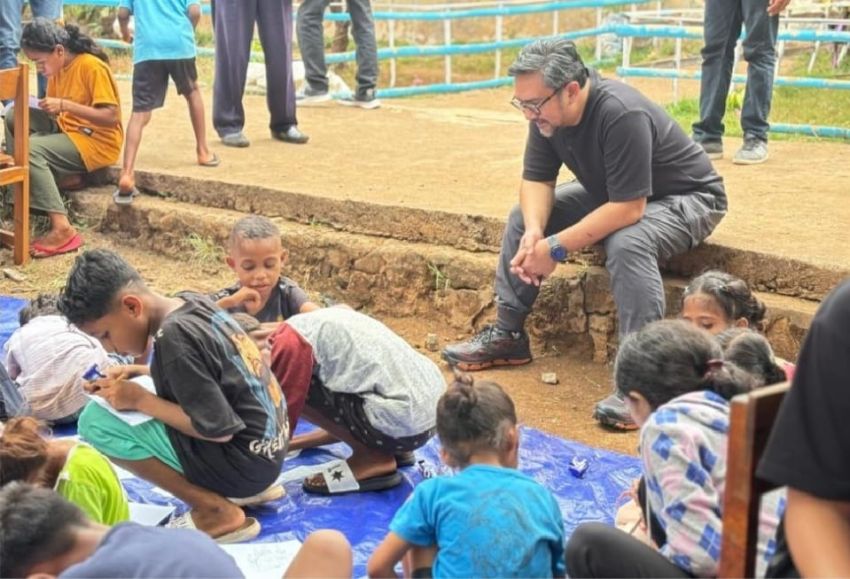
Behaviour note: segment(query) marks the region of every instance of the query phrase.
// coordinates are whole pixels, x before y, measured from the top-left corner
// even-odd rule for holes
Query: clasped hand
[[[111,406],[117,410],[138,410],[140,403],[146,395],[151,394],[140,385],[125,378],[112,378],[108,377],[89,382],[84,384],[84,389],[89,393],[99,396],[107,401]]]
[[[510,271],[526,284],[537,286],[555,270],[557,263],[550,257],[548,246],[541,231],[527,231],[522,237],[516,254],[510,262]]]

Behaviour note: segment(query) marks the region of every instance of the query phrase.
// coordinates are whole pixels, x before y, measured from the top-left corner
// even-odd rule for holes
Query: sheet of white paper
[[[237,565],[248,579],[280,579],[293,560],[302,544],[297,539],[280,543],[257,543],[221,545],[221,547],[233,557]]]
[[[133,473],[119,466],[114,463],[111,463],[113,469],[120,480],[134,479],[137,478]]]
[[[343,461],[339,459],[319,464],[306,466],[300,466],[282,473],[278,480],[279,483],[283,484],[289,482],[306,478],[311,476]]]
[[[36,96],[30,95],[28,100],[28,104],[30,108],[39,109],[41,108],[39,104],[39,100]],[[10,110],[14,105],[14,101],[9,101],[4,108],[4,114]]]
[[[147,526],[156,526],[160,524],[170,516],[175,511],[176,507],[168,505],[160,505],[136,503],[130,502],[129,507],[130,521]]]
[[[96,395],[87,394],[87,397],[92,400],[129,425],[134,426],[149,421],[152,417],[136,411],[120,411],[116,410],[104,399]],[[155,386],[150,376],[145,375],[136,377],[131,380],[151,392],[155,394]]]

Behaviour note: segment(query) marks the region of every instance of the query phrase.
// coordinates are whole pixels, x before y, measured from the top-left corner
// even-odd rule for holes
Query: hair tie
[[[711,374],[718,371],[724,367],[725,361],[721,359],[714,358],[707,361],[706,364],[706,369],[703,378],[707,378]]]

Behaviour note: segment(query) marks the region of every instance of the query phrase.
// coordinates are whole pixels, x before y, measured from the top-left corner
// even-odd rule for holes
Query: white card
[[[131,426],[135,426],[151,420],[152,417],[137,411],[119,411],[114,408],[104,399],[99,396],[90,394],[86,394],[87,397],[110,412],[112,414]],[[137,383],[150,392],[156,394],[154,384],[152,378],[146,375],[142,375],[131,379],[131,381]]]
[[[170,516],[175,511],[176,507],[169,505],[163,505],[135,503],[130,502],[129,509],[130,521],[147,526],[158,526]]]

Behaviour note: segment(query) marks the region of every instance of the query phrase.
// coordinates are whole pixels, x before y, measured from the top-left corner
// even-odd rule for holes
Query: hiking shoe
[[[750,165],[763,163],[768,160],[768,151],[767,142],[754,137],[745,137],[743,145],[734,156],[732,163],[740,165]]]
[[[513,331],[503,330],[493,325],[487,325],[475,336],[468,341],[447,346],[442,352],[442,357],[451,365],[463,371],[473,371],[480,370],[494,366],[509,365],[520,365],[528,363],[532,360],[527,332],[521,331]]]
[[[366,109],[375,109],[381,107],[381,101],[376,96],[375,89],[369,89],[364,91],[349,95],[338,100],[339,103],[346,106],[354,106]]]
[[[596,404],[593,416],[602,425],[619,430],[635,430],[639,426],[634,422],[624,398],[617,391]]]
[[[296,92],[296,101],[298,106],[311,106],[331,101],[332,98],[328,90],[317,90],[313,89],[309,86],[305,86],[302,91]]]
[[[708,141],[702,141],[698,143],[702,148],[707,155],[710,160],[715,160],[722,159],[723,155],[723,145],[722,141],[717,141],[712,140]]]

